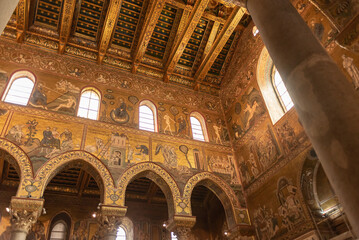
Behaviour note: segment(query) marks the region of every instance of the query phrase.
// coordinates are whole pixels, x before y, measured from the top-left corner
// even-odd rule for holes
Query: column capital
[[[23,232],[27,234],[32,227],[37,221],[38,218],[41,214],[44,202],[44,199],[38,199],[22,198],[12,197],[10,205],[10,214],[11,218],[10,220],[12,228],[12,231]]]
[[[167,222],[167,226],[166,227],[169,231],[174,232],[179,240],[188,240],[193,239],[192,233],[191,232],[191,228],[195,225],[196,221],[196,217],[194,216],[187,216],[175,215],[172,219]]]
[[[127,211],[127,207],[114,206],[108,205],[101,205],[100,211],[99,211],[97,215],[97,219],[100,225],[98,234],[100,237],[100,239],[109,239],[114,236],[116,236],[119,225],[122,223],[122,220],[125,215]]]

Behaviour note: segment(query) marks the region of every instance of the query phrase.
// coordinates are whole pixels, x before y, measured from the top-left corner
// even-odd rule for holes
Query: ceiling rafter
[[[221,31],[218,35],[214,43],[209,52],[206,56],[202,61],[194,77],[195,80],[194,87],[197,91],[200,84],[207,74],[217,57],[230,37],[245,13],[244,9],[240,7],[235,7],[233,10],[226,23],[223,27]]]
[[[213,26],[212,27],[211,31],[206,44],[204,51],[203,50],[202,60],[204,59],[211,49],[217,35],[219,30],[220,24],[219,22],[214,22]]]
[[[77,0],[64,0],[63,10],[62,15],[60,28],[59,47],[59,53],[64,53],[67,42],[71,31],[74,13]]]
[[[191,12],[192,6],[188,5],[187,6],[187,7],[183,9],[182,15],[180,21],[177,31],[175,40],[173,45],[174,47],[180,38],[180,36],[188,22],[189,17]]]
[[[136,73],[138,66],[142,59],[144,55],[151,37],[164,6],[166,1],[164,0],[152,0],[151,2],[150,0],[150,5],[147,11],[144,23],[142,27],[138,42],[136,48],[133,58],[132,73]]]
[[[113,33],[120,11],[122,3],[122,0],[111,0],[108,9],[102,31],[99,43],[98,63],[101,64],[106,53],[109,45],[110,44]]]
[[[89,178],[90,175],[85,171],[82,168],[81,171],[79,175],[78,182],[79,186],[78,191],[78,196],[81,197],[83,195],[85,188],[88,184]]]
[[[20,0],[16,9],[16,26],[17,34],[16,39],[17,37],[17,42],[22,43],[25,35],[25,33],[28,29],[29,20],[30,0]]]
[[[165,73],[164,80],[165,82],[169,82],[169,76],[173,71],[181,56],[186,47],[187,44],[196,27],[202,16],[208,4],[209,0],[202,0],[200,1],[196,1],[196,3],[192,10],[192,11],[189,17],[186,25],[184,29],[179,36],[180,41],[175,42],[175,43],[168,60],[165,66]]]
[[[212,13],[206,12],[204,12],[202,17],[212,21],[217,22],[224,24],[226,21],[225,19],[217,16]],[[183,3],[179,2],[175,0],[166,0],[166,2],[178,8],[183,9],[187,8],[190,12],[193,8],[193,6]]]

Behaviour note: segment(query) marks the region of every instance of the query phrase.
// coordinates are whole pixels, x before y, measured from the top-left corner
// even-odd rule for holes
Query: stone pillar
[[[2,33],[5,28],[5,27],[13,13],[19,1],[20,0],[1,0],[0,3],[0,33]]]
[[[14,197],[11,199],[10,210],[11,220],[10,218],[11,226],[11,236],[10,240],[25,240],[29,231],[36,222],[41,213],[44,201],[43,199],[35,199],[21,198]]]
[[[99,239],[108,240],[116,240],[117,232],[119,227],[122,222],[122,220],[126,213],[127,209],[126,207],[113,206],[105,205],[101,205],[101,207],[100,211],[97,215],[97,219],[98,219],[100,225],[99,229],[98,234]]]
[[[358,189],[359,183],[359,163],[358,159],[359,153],[359,96],[338,67],[315,37],[289,0],[241,0],[247,8],[277,68],[280,73],[293,101],[300,120],[319,158],[333,188],[340,200],[355,232],[359,237],[359,193]]]
[[[194,239],[194,238],[192,234],[191,229],[195,224],[196,220],[196,216],[185,216],[175,215],[168,223],[166,227],[170,232],[174,232],[177,237],[178,240],[190,240]]]

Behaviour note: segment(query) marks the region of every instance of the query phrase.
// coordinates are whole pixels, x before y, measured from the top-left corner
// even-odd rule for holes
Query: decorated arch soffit
[[[234,225],[250,225],[250,222],[247,209],[241,207],[239,201],[231,187],[225,182],[223,180],[212,173],[208,172],[203,172],[195,175],[188,180],[184,188],[183,197],[183,202],[186,207],[184,210],[190,214],[192,214],[191,205],[191,197],[193,189],[199,184],[205,186],[211,190],[220,200],[225,210],[227,221],[227,223],[232,223],[232,226],[228,226],[231,228],[236,226]]]
[[[0,148],[10,154],[13,157],[8,159],[10,162],[12,164],[21,172],[19,172],[20,178],[20,182],[17,195],[20,195],[21,189],[25,190],[25,185],[29,183],[30,185],[33,181],[33,170],[31,162],[26,153],[19,147],[15,144],[3,138],[0,138]]]
[[[190,213],[186,209],[183,203],[180,192],[179,188],[176,181],[174,179],[165,169],[158,165],[154,163],[150,162],[144,162],[135,165],[127,169],[121,176],[119,180],[117,185],[118,189],[118,194],[119,198],[117,202],[121,206],[125,206],[125,195],[126,189],[129,183],[133,180],[141,175],[141,173],[147,172],[151,172],[160,177],[169,188],[172,199],[173,197],[173,201],[168,202],[169,205],[173,204],[175,206],[169,206],[170,211],[169,215],[175,214],[176,215],[189,215]],[[168,193],[164,192],[167,199]],[[160,185],[159,188],[163,189]]]
[[[46,187],[53,177],[67,166],[75,161],[80,161],[89,164],[92,169],[94,169],[102,182],[103,186],[103,194],[102,198],[103,204],[110,205],[112,204],[117,205],[116,199],[118,199],[114,185],[114,182],[112,176],[106,166],[97,158],[91,154],[87,152],[83,151],[70,151],[53,158],[48,161],[40,168],[36,174],[34,181],[30,182],[25,187],[29,188],[28,185],[31,185],[30,189],[31,191],[25,189],[27,194],[31,194],[31,197],[38,198],[42,197]]]

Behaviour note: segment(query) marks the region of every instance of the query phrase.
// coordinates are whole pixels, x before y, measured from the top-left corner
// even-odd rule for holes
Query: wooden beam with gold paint
[[[204,12],[202,17],[212,21],[218,22],[224,24],[225,24],[226,20],[223,18],[217,16],[212,13],[208,12]],[[193,6],[180,2],[179,2],[175,0],[166,0],[166,2],[176,7],[181,9],[185,9],[192,10]]]
[[[102,31],[99,43],[98,63],[101,64],[106,53],[108,47],[111,41],[114,29],[117,22],[121,7],[122,3],[122,0],[111,0],[108,9]]]
[[[165,66],[165,72],[164,81],[167,82],[169,81],[169,76],[173,71],[181,56],[190,38],[193,33],[205,10],[208,4],[209,0],[202,0],[200,1],[196,1],[196,3],[192,10],[186,25],[184,29],[179,36],[179,41],[175,42],[175,44],[170,55],[168,60]]]
[[[207,19],[208,20],[209,20],[223,24],[227,23],[226,22],[226,19],[216,16],[213,14],[208,12],[204,12],[203,14],[203,18]]]
[[[188,22],[189,17],[191,12],[192,7],[189,4],[188,7],[187,7],[182,10],[182,14],[179,25],[178,26],[176,35],[173,46],[177,45],[176,44],[180,39],[181,34],[183,31]]]
[[[74,13],[75,8],[77,0],[65,0],[63,4],[63,10],[62,15],[60,28],[59,47],[59,53],[64,53],[67,42],[70,35]]]
[[[30,4],[30,0],[20,0],[16,9],[16,25],[17,35],[16,37],[18,42],[22,43],[25,35],[25,33],[28,29],[29,14]]]
[[[194,80],[195,78],[194,88],[198,90],[198,84],[204,79],[217,57],[225,45],[245,13],[244,9],[240,7],[235,7],[233,10],[226,23],[217,37],[210,51],[202,61],[195,75]]]
[[[214,23],[209,36],[203,54],[202,59],[204,59],[207,55],[211,49],[219,30],[220,24],[219,22],[214,22]]]
[[[165,5],[166,0],[151,0],[149,6],[147,10],[145,19],[139,38],[133,58],[133,61],[132,72],[135,73],[137,69],[138,65],[141,61],[144,55],[153,32],[155,28],[163,8]]]

